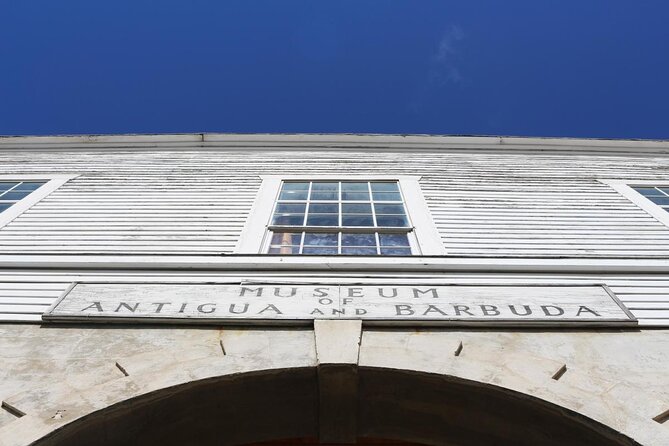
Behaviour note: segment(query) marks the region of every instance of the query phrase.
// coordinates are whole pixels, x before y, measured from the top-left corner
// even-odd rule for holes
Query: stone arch
[[[664,426],[648,417],[664,409],[643,388],[621,380],[603,381],[597,371],[572,369],[558,381],[550,377],[561,363],[545,356],[527,354],[527,349],[509,348],[500,335],[472,337],[479,343],[462,345],[463,334],[363,330],[355,321],[317,322],[313,331],[226,330],[218,345],[202,345],[198,335],[196,346],[187,344],[116,359],[99,370],[93,369],[3,398],[3,407],[19,417],[0,428],[0,446],[87,444],[243,444],[272,440],[305,438],[326,443],[352,443],[361,438],[381,438],[442,445],[495,444],[621,444],[666,445],[668,437]],[[496,342],[506,348],[492,350]],[[110,366],[116,374],[105,373]]]
[[[319,438],[319,424],[327,421],[319,418],[319,381],[317,367],[256,371],[208,378],[161,389],[125,400],[85,415],[58,428],[32,443],[37,446],[56,446],[77,444],[114,445],[239,445],[264,441],[297,438]],[[451,377],[405,370],[360,367],[358,371],[357,420],[357,436],[407,441],[432,445],[478,445],[482,444],[537,445],[632,445],[637,443],[607,427],[576,413],[533,397],[497,387]]]

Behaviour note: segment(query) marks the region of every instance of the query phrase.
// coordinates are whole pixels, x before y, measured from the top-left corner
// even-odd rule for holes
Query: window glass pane
[[[377,225],[380,227],[404,227],[408,226],[408,222],[405,216],[381,215],[377,215]]]
[[[371,188],[374,194],[378,192],[399,192],[399,190],[397,182],[371,182]]]
[[[310,199],[314,201],[337,201],[339,197],[338,198],[338,193],[334,192],[316,192],[312,191]]]
[[[330,192],[338,192],[339,188],[339,183],[337,182],[313,182],[312,185],[312,191],[323,192],[325,191]]]
[[[273,217],[272,224],[275,225],[283,225],[298,226],[302,226],[304,222],[304,215],[300,214],[295,215],[287,214],[278,214]]]
[[[305,232],[288,232],[292,229],[281,230],[272,234],[269,252],[274,254],[351,255],[378,255],[382,248],[384,255],[411,255],[411,250],[408,237],[410,229],[398,182],[394,181],[312,181],[283,182],[279,201],[276,206],[272,221],[272,225],[300,227],[296,230]],[[372,232],[362,232],[364,229],[352,230],[321,232],[316,228],[338,227],[349,228],[374,228],[375,223],[381,229],[371,229]],[[398,232],[392,228],[406,228],[406,232]]]
[[[311,203],[309,209],[309,213],[329,213],[336,214],[339,212],[339,208],[338,204],[329,204],[315,203]]]
[[[308,195],[307,191],[282,191],[279,197],[279,200],[306,200]]]
[[[374,224],[372,215],[356,214],[344,214],[342,218],[342,226],[373,226]]]
[[[376,246],[376,239],[374,234],[362,233],[342,233],[342,246]]]
[[[355,192],[368,192],[368,183],[366,182],[343,182],[341,188],[342,186],[342,191]]]
[[[661,191],[667,194],[669,194],[669,188],[664,187],[659,189],[661,190]]]
[[[339,222],[338,221],[338,215],[326,214],[309,214],[307,221],[307,226],[338,226]]]
[[[16,190],[25,191],[33,191],[35,190],[44,184],[46,184],[43,182],[22,182],[16,189]]]
[[[377,214],[389,214],[404,215],[404,206],[400,204],[381,204],[375,203],[374,207]]]
[[[287,182],[283,184],[282,191],[307,191],[309,187],[309,182]]]
[[[276,208],[275,213],[289,213],[296,214],[305,212],[306,204],[293,204],[279,203]]]
[[[354,247],[342,247],[342,254],[347,255],[377,255],[377,251],[376,248]]]
[[[409,245],[407,234],[404,233],[400,234],[385,234],[381,233],[380,235],[379,233],[380,243],[381,246],[389,246],[393,247],[398,246],[408,247]]]
[[[326,247],[304,247],[303,250],[303,254],[312,254],[327,255],[338,254],[337,249],[336,247],[332,248]]]
[[[271,244],[274,245],[300,245],[302,233],[297,233],[277,232],[272,235]]]
[[[369,193],[367,192],[342,192],[342,200],[347,201],[369,201]]]
[[[661,197],[651,196],[650,196],[646,198],[657,204],[662,205],[669,205],[669,197],[665,196]]]
[[[299,254],[299,246],[286,246],[276,247],[272,246],[269,250],[270,255],[271,254],[282,254],[286,255],[295,254]]]
[[[381,255],[398,256],[405,256],[411,255],[411,250],[408,248],[383,248],[382,246],[381,251]]]
[[[31,193],[30,191],[22,192],[14,192],[13,190],[9,192],[5,192],[0,198],[2,200],[19,200],[25,197]]]
[[[636,188],[634,188],[636,191],[644,195],[662,195],[659,191],[654,188],[640,187]]]
[[[0,182],[0,193],[4,192],[10,189],[16,185],[18,184],[15,182]]]
[[[338,242],[338,233],[305,233],[304,245],[334,246],[337,246]]]
[[[371,205],[368,203],[342,203],[342,209],[343,213],[352,214],[350,213],[359,214],[371,214],[372,212]]]
[[[317,201],[337,201],[339,198],[339,183],[335,182],[312,182],[312,190],[310,200]]]
[[[10,204],[4,203],[0,203],[0,212],[1,212],[7,209],[12,205]]]
[[[373,193],[373,197],[375,201],[392,201],[401,202],[401,195],[398,193],[375,192],[373,192]]]

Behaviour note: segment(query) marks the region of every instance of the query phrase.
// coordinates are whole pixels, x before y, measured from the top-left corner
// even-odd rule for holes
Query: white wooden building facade
[[[43,316],[75,283],[132,286],[147,285],[293,285],[420,286],[571,287],[604,286],[634,323],[632,328],[611,324],[617,340],[629,330],[661,337],[669,330],[669,216],[660,198],[665,186],[669,206],[669,142],[518,138],[355,135],[249,135],[195,134],[0,138],[0,182],[42,182],[46,184],[0,213],[0,323],[7,331],[60,329],[65,321],[43,320]],[[397,182],[403,191],[412,251],[401,255],[311,255],[270,253],[271,221],[280,186],[286,182]],[[616,424],[587,411],[579,412],[642,444],[658,444],[668,437],[669,402],[666,393],[655,394],[647,428],[640,424]],[[0,418],[0,445],[41,441],[11,426],[29,412],[12,402],[16,395],[41,383],[23,378],[0,389],[4,407],[9,413]],[[603,334],[592,326],[567,323],[562,327],[546,326],[551,336],[584,329]],[[108,330],[114,320],[88,322],[83,318],[72,320],[72,328],[83,325],[88,330]],[[398,324],[385,320],[383,330],[414,330],[426,325],[420,321]],[[495,324],[473,322],[471,329],[497,336]],[[434,330],[470,329],[449,321],[428,324]],[[508,330],[528,333],[520,320],[505,324]],[[4,377],[16,372],[17,362],[4,368]],[[391,437],[387,432],[376,436],[416,441],[422,438]],[[667,376],[652,385],[667,388]],[[141,324],[142,320],[122,319],[123,324]],[[658,357],[656,366],[661,369],[667,357]],[[225,327],[208,319],[205,326]],[[357,319],[349,314],[334,319]],[[440,444],[425,437],[426,444]]]

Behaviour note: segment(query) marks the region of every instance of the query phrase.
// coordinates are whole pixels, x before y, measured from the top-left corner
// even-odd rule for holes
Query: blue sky
[[[312,132],[471,134],[669,139],[669,0],[515,0],[501,1],[361,0],[173,1],[123,0],[107,1],[0,0],[0,134],[146,133],[207,132]]]

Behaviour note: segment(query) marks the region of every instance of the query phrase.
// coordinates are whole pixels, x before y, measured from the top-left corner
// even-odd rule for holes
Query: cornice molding
[[[533,273],[644,274],[669,273],[669,258],[493,258],[418,256],[397,258],[393,257],[295,256],[241,255],[211,256],[160,255],[50,255],[31,254],[27,255],[0,255],[0,268],[6,269],[133,270],[149,271],[154,270],[244,271],[302,271],[377,272],[479,272],[483,273],[508,272]]]
[[[362,134],[243,134],[198,133],[190,134],[83,135],[63,136],[0,136],[0,151],[29,150],[42,151],[115,150],[288,150],[405,151],[456,152],[544,153],[600,154],[636,156],[660,156],[669,155],[669,140],[625,140],[480,136],[384,135]]]

